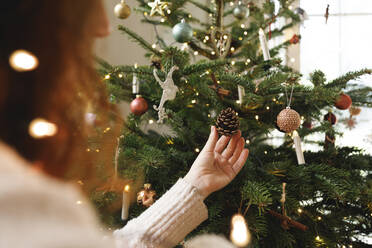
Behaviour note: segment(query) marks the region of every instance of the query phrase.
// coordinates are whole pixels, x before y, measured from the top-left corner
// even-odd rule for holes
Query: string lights
[[[57,125],[46,120],[41,118],[37,118],[32,121],[29,126],[29,132],[30,136],[36,139],[40,139],[54,136],[58,132],[58,128]]]
[[[16,50],[10,55],[9,60],[10,65],[15,71],[22,72],[31,71],[37,68],[39,64],[37,57],[30,52],[25,50]]]

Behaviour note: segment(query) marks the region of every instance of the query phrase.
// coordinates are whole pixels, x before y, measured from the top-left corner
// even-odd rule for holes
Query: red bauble
[[[332,113],[331,112],[327,113],[324,117],[324,120],[330,122],[332,126],[333,125],[337,123],[337,117]]]
[[[135,99],[131,102],[130,107],[132,113],[139,116],[143,114],[148,110],[148,106],[147,102],[142,96],[138,95],[137,94],[136,99]]]
[[[310,130],[313,128],[313,124],[311,120],[305,120],[302,125],[304,127]]]
[[[292,38],[290,40],[291,45],[292,44],[296,44],[300,41],[300,37],[298,35],[294,34]]]
[[[339,109],[344,110],[349,109],[352,104],[352,100],[350,96],[346,94],[343,93],[342,92],[336,101],[335,106]]]

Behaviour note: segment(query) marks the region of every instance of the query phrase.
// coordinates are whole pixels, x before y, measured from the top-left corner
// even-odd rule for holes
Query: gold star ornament
[[[166,16],[165,15],[163,10],[167,7],[168,3],[166,2],[161,2],[161,0],[154,0],[154,2],[150,2],[147,4],[151,7],[151,11],[150,16],[154,16],[157,12],[158,13],[162,16]]]

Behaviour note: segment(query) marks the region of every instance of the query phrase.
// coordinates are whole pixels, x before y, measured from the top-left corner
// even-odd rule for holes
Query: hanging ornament
[[[289,107],[287,107],[287,108],[281,111],[277,117],[277,124],[280,129],[281,130],[287,133],[289,133],[295,130],[299,127],[301,123],[301,119],[299,114],[294,110],[293,110]]]
[[[166,16],[165,15],[163,10],[167,7],[168,3],[166,2],[161,2],[161,0],[154,0],[154,2],[149,2],[148,4],[151,8],[150,16],[154,16],[157,12],[158,13],[162,16]]]
[[[335,125],[337,122],[337,117],[331,112],[327,113],[324,117],[324,121],[329,121],[327,122],[331,123],[331,125]]]
[[[144,184],[144,189],[137,193],[137,203],[140,204],[145,205],[143,206],[150,207],[155,201],[156,192],[155,190],[151,190],[151,184]]]
[[[272,210],[268,210],[268,213],[273,216],[277,218],[281,221],[281,227],[286,230],[289,230],[291,226],[292,227],[296,228],[303,231],[309,230],[307,226],[300,223],[287,216],[286,209],[285,210],[286,193],[285,189],[286,185],[286,183],[283,183],[282,186],[282,196],[280,201],[282,206],[282,214],[280,214]]]
[[[241,5],[236,6],[233,10],[233,13],[234,17],[240,20],[247,18],[249,15],[249,9],[247,7],[240,4]]]
[[[230,50],[231,42],[231,34],[228,32],[223,31],[223,30],[218,28],[214,28],[211,32],[211,42],[215,52],[218,56],[220,58],[225,58],[228,54]]]
[[[266,61],[271,59],[269,50],[268,45],[266,38],[266,36],[262,28],[260,28],[259,31],[259,38],[263,54],[264,60]]]
[[[294,34],[290,40],[290,44],[296,44],[300,41],[300,37],[298,35]]]
[[[360,114],[361,112],[361,108],[353,106],[352,105],[349,109],[349,112],[351,116],[356,116]]]
[[[347,127],[351,130],[354,129],[357,123],[356,119],[351,116],[349,116],[351,117],[347,119],[346,122]]]
[[[145,113],[148,109],[148,105],[146,100],[140,95],[137,95],[135,99],[131,102],[130,107],[132,113],[138,116],[140,116]]]
[[[132,86],[132,93],[136,95],[139,94],[140,88],[140,81],[138,79],[136,74],[133,75]]]
[[[326,11],[325,16],[324,14],[325,18],[325,23],[327,24],[329,16],[329,6],[331,5],[327,4]]]
[[[167,101],[176,99],[176,95],[179,90],[177,86],[175,85],[172,77],[174,71],[180,69],[176,66],[173,66],[168,73],[166,80],[163,83],[158,77],[156,69],[153,70],[153,73],[156,80],[160,85],[163,90],[163,92],[159,106],[154,105],[153,107],[157,112],[158,110],[158,123],[163,123],[163,119],[167,117],[166,114],[165,110],[164,105]]]
[[[313,128],[313,124],[311,119],[308,119],[304,121],[302,125],[304,127],[310,130]]]
[[[352,104],[352,100],[350,96],[344,93],[341,93],[339,97],[337,99],[335,103],[336,108],[341,109],[339,110],[344,110],[349,109]]]
[[[187,23],[186,23],[184,19],[182,19],[181,22],[175,25],[172,30],[172,33],[175,40],[180,43],[190,42],[193,36],[193,30],[191,26]]]
[[[130,8],[125,2],[125,0],[121,0],[121,2],[116,5],[114,9],[114,12],[117,17],[121,19],[125,19],[129,17],[131,13],[131,9]]]
[[[251,235],[248,228],[247,224],[243,215],[239,214],[235,214],[232,218],[231,223],[231,229],[230,238],[233,244],[237,246],[238,247],[245,247],[250,243],[251,239]]]
[[[228,109],[222,110],[217,119],[216,124],[217,130],[220,136],[224,135],[227,136],[231,136],[238,132],[239,126],[239,119],[236,113],[233,109],[229,107]]]
[[[301,118],[299,114],[294,110],[293,111],[290,107],[292,100],[294,86],[292,83],[292,87],[291,92],[289,97],[288,98],[287,89],[285,85],[285,93],[287,101],[287,107],[278,114],[277,119],[277,124],[280,130],[285,131],[283,132],[289,133],[295,130],[300,126],[301,122]]]

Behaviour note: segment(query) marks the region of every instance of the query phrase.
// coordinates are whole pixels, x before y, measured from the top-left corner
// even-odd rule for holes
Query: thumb
[[[204,150],[210,152],[214,151],[216,144],[218,140],[218,136],[215,126],[211,126],[211,132],[207,142],[204,148]]]

